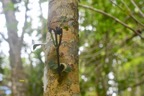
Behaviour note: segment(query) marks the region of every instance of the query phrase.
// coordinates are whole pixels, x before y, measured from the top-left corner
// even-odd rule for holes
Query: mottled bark
[[[54,29],[57,27],[61,27],[63,30],[62,42],[60,46],[59,55],[60,59],[60,63],[64,63],[71,68],[71,71],[69,72],[62,72],[60,77],[58,73],[58,72],[50,67],[51,62],[55,62],[53,63],[57,64],[56,48],[55,47],[53,44],[52,39],[49,32],[47,34],[47,41],[46,39],[47,44],[45,46],[45,57],[46,59],[44,71],[44,96],[78,96],[80,95],[78,69],[78,0],[49,0],[49,4],[48,23],[48,30],[53,29]]]
[[[23,71],[23,69],[21,57],[21,51],[22,43],[19,37],[18,38],[17,29],[17,21],[15,15],[13,2],[12,4],[11,0],[2,0],[4,12],[6,20],[6,24],[8,33],[8,37],[7,41],[9,45],[10,50],[9,51],[9,55],[11,56],[9,56],[11,68],[11,72],[12,88],[12,96],[26,96],[25,93],[26,93],[25,90],[25,85],[27,85],[23,82],[20,81],[25,79],[25,75]]]

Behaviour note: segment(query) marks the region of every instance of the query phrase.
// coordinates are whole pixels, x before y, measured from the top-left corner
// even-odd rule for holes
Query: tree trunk
[[[14,6],[14,4],[10,1],[12,0],[2,0],[4,13],[5,14],[7,29],[8,33],[8,37],[7,41],[9,45],[10,50],[9,51],[9,56],[11,68],[11,73],[12,89],[12,96],[26,96],[25,93],[26,93],[25,90],[26,90],[25,87],[26,84],[24,82],[20,82],[24,80],[25,80],[25,75],[23,71],[23,69],[21,57],[21,51],[22,43],[19,37],[18,38],[17,29],[17,21],[15,17]]]
[[[45,59],[46,59],[44,71],[44,96],[79,96],[80,94],[79,84],[78,59],[78,0],[49,0],[49,4],[48,23],[48,28],[49,32],[47,34],[47,38],[46,42],[47,42],[44,48],[45,52]],[[56,41],[56,37],[52,39],[53,35],[57,33],[56,32],[57,28],[62,28],[62,41],[59,48],[59,56],[56,52],[57,47],[55,47],[54,42]],[[57,62],[58,56],[60,59],[60,63],[65,67],[63,71],[57,71],[61,67],[58,67],[58,60]],[[59,36],[58,40],[60,38]]]

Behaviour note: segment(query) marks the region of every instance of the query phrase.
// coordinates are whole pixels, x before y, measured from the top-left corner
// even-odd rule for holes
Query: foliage
[[[142,92],[143,88],[143,75],[144,71],[142,70],[142,66],[144,66],[143,55],[143,39],[137,35],[132,30],[116,21],[115,19],[118,19],[125,24],[129,26],[134,30],[140,30],[140,35],[143,36],[144,27],[143,25],[144,21],[138,10],[132,2],[133,0],[128,1],[118,0],[108,0],[104,2],[100,0],[90,0],[88,1],[82,1],[79,10],[80,16],[79,23],[80,21],[80,64],[81,80],[80,85],[81,83],[81,88],[82,96],[101,96],[112,95],[116,94],[120,96],[140,96],[144,93]],[[144,2],[140,0],[135,1],[135,2],[142,12],[142,5]],[[94,11],[94,9],[103,11],[105,14]],[[132,94],[134,90],[138,94]],[[81,6],[82,5],[88,5],[88,7]],[[107,16],[106,14],[111,14],[111,16]],[[115,18],[110,17],[113,16]]]
[[[28,95],[26,96],[43,96],[43,86],[42,82],[43,70],[42,70],[44,66],[44,62],[42,60],[40,56],[42,55],[40,55],[42,50],[41,49],[37,49],[36,52],[35,50],[33,55],[35,56],[31,56],[30,60],[31,59],[32,60],[32,58],[37,60],[36,61],[34,62],[32,61],[30,65],[29,63],[29,66],[25,66],[25,71],[26,71],[28,75],[27,74],[28,82],[28,93],[27,91]],[[35,67],[33,64],[33,63],[36,63]],[[37,61],[37,63],[35,62]]]

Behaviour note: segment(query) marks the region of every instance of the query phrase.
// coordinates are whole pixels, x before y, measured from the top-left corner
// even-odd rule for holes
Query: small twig
[[[140,35],[137,31],[130,27],[126,24],[117,18],[101,10],[90,7],[91,6],[83,5],[79,4],[80,7],[87,8],[88,9],[99,13],[102,14],[111,18],[122,25],[135,33],[142,39],[144,39],[141,35],[141,33]]]
[[[131,14],[130,16],[138,23],[142,26],[144,27],[144,24],[142,23],[138,20]]]
[[[130,17],[133,17],[131,18],[142,26],[144,27],[144,24],[140,22],[140,21],[135,18],[130,9],[127,5],[123,0],[121,0],[121,1],[130,13],[130,15],[129,13]]]
[[[137,5],[134,1],[135,0],[131,0],[131,3],[138,9],[141,16],[144,17],[144,14]]]
[[[128,88],[134,88],[138,86],[142,86],[144,84],[144,80],[142,80],[142,81],[135,84],[131,86],[128,86],[118,91],[121,92],[127,89]]]
[[[110,2],[116,6],[121,10],[124,11],[122,7],[121,7],[117,4],[114,2],[112,1],[114,0],[110,0]]]
[[[135,18],[131,12],[131,11],[127,5],[122,1],[121,2],[123,3],[130,13],[129,15],[133,20],[134,18],[134,22],[135,21],[140,24],[140,25],[144,27],[144,24],[140,22],[140,21]],[[119,5],[115,3],[111,0],[109,1],[113,2],[111,3],[118,7],[121,11],[127,15],[125,11],[125,10],[122,9]]]
[[[134,33],[134,34],[129,37],[128,37],[123,41],[122,42],[120,45],[122,47],[125,45],[123,44],[130,42],[133,38],[137,36],[138,35]]]
[[[0,32],[1,37],[6,41],[8,42],[8,39]]]

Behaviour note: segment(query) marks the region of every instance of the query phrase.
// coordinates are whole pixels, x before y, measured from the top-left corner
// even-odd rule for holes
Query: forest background
[[[143,52],[144,44],[143,45],[144,37],[144,1],[142,0],[84,0],[79,1],[79,36],[80,40],[79,49],[79,60],[80,82],[81,92],[82,96],[144,96],[144,69],[144,50]],[[23,40],[21,47],[21,54],[22,64],[25,75],[25,79],[19,80],[20,83],[27,83],[27,91],[26,89],[27,96],[42,96],[43,92],[43,87],[42,81],[44,62],[44,54],[41,48],[37,48],[36,50],[32,50],[33,44],[45,42],[45,39],[47,31],[47,21],[48,5],[47,0],[13,0],[11,4],[7,5],[8,10],[12,10],[15,12],[15,16],[17,23],[16,29],[19,37],[22,36]],[[7,40],[8,36],[8,29],[6,25],[6,20],[2,2],[2,0],[0,2],[0,95],[5,96],[10,96],[12,90],[11,89],[12,86],[11,81],[13,77],[11,77],[12,66],[10,65],[9,54],[9,44]],[[18,1],[14,3],[13,1]],[[18,74],[20,72],[15,72]]]

